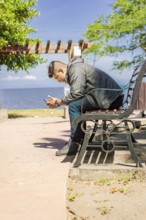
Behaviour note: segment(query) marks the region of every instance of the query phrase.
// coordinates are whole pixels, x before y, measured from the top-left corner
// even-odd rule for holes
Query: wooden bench
[[[132,158],[136,164],[137,167],[142,167],[141,152],[141,146],[136,140],[133,135],[135,130],[139,125],[138,123],[129,117],[131,115],[135,108],[139,93],[139,92],[143,78],[146,76],[146,60],[144,63],[140,66],[135,69],[130,80],[128,84],[128,91],[125,100],[120,108],[121,109],[107,110],[100,110],[85,113],[80,116],[73,122],[73,126],[77,126],[80,122],[81,127],[85,134],[84,139],[82,143],[79,151],[76,156],[74,167],[78,167],[82,162],[84,158],[87,151],[94,150],[94,157],[96,154],[96,159],[90,158],[88,164],[92,159],[96,165],[100,159],[98,154],[95,153],[97,149],[101,151],[104,155],[104,159],[101,160],[104,164],[109,154],[113,154],[116,148],[122,146],[129,150],[131,153]]]

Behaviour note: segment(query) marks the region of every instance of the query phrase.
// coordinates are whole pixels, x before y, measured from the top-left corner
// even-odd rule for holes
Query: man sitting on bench
[[[92,66],[88,64],[85,64],[82,58],[73,58],[68,65],[64,63],[58,61],[54,61],[50,63],[48,70],[48,76],[55,79],[60,82],[65,82],[69,84],[70,88],[70,94],[60,100],[55,97],[48,96],[50,100],[46,104],[51,108],[56,108],[61,105],[69,105],[69,112],[71,129],[70,142],[66,143],[64,147],[56,152],[56,156],[67,155],[71,155],[76,153],[79,146],[79,143],[83,140],[84,134],[81,128],[80,124],[75,128],[73,128],[72,123],[75,119],[81,115],[81,113],[85,113],[86,111],[111,109],[117,109],[121,106],[123,101],[122,90],[118,84],[107,74],[101,70]]]

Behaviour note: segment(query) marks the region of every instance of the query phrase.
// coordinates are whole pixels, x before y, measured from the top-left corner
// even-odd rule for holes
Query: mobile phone
[[[48,102],[48,100],[44,99],[45,102]]]

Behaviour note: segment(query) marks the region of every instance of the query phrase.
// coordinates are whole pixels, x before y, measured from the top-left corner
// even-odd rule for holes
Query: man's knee
[[[67,106],[69,107],[69,111],[76,111],[74,112],[79,111],[80,111],[81,107],[80,103],[77,102],[79,101],[73,101]]]
[[[69,108],[69,109],[74,107],[74,101],[73,101],[71,102],[70,102],[68,106]]]

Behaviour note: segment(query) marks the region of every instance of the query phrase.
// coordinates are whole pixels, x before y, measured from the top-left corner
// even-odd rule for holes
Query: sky
[[[71,38],[75,44],[81,39],[85,39],[84,34],[87,29],[88,25],[93,23],[99,16],[103,15],[107,15],[112,12],[111,4],[116,0],[52,0],[38,0],[37,10],[40,12],[40,16],[36,17],[30,22],[30,26],[36,29],[38,31],[29,36],[33,38],[38,38],[42,39],[42,42],[45,43],[49,40],[53,43],[57,43],[60,39],[63,43],[67,43]],[[34,68],[29,71],[29,73],[22,71],[20,71],[17,73],[10,71],[8,72],[4,66],[0,73],[0,89],[9,88],[22,88],[53,87],[64,86],[54,80],[55,79],[49,79],[47,73],[47,68],[49,64],[52,60],[59,60],[63,62],[68,63],[68,54],[49,54],[41,56],[47,59],[47,63],[41,64]],[[125,77],[121,74],[111,70],[113,58],[111,57],[104,57],[96,61],[95,65],[119,80]],[[85,57],[85,61],[93,65],[94,57],[89,58]]]

